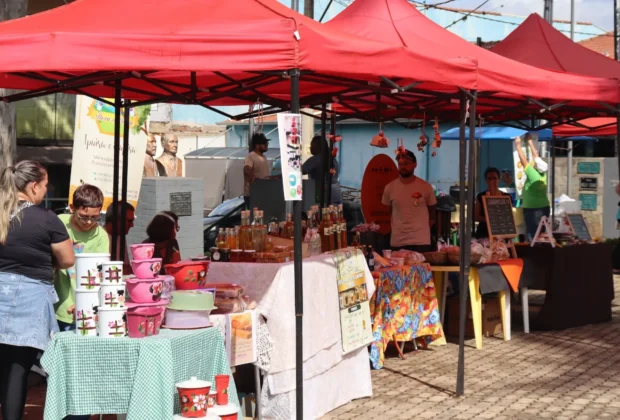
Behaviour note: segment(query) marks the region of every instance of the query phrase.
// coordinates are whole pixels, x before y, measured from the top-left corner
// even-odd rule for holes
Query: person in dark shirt
[[[146,230],[148,237],[143,243],[151,243],[155,244],[153,258],[162,258],[162,263],[161,274],[166,274],[165,266],[168,264],[175,264],[181,260],[179,246],[176,235],[180,228],[178,223],[180,218],[172,211],[162,211],[154,216],[148,225]]]
[[[7,420],[18,420],[22,418],[26,400],[29,373],[40,352],[45,350],[52,334],[58,331],[53,305],[58,299],[53,286],[54,268],[69,268],[75,263],[75,257],[72,244],[64,225],[54,213],[39,207],[47,192],[48,177],[46,169],[36,161],[22,161],[13,166],[10,160],[11,152],[5,148],[0,159],[0,195],[3,201],[0,207],[0,373],[0,400],[2,419]]]
[[[506,196],[510,197],[510,195],[499,190],[500,173],[498,169],[493,167],[488,167],[484,174],[486,182],[487,182],[488,190],[482,192],[477,195],[475,206],[474,219],[479,223],[474,236],[479,239],[488,238],[489,235],[486,220],[486,215],[483,203],[483,196]]]
[[[322,186],[319,181],[320,177],[321,161],[323,160],[325,175],[325,186],[327,187],[329,176],[328,161],[329,148],[326,144],[325,146],[328,152],[325,156],[322,153],[321,146],[321,141],[325,142],[321,136],[314,136],[311,142],[310,149],[312,155],[302,166],[302,170],[303,174],[307,174],[309,178],[316,181],[316,200],[318,203],[318,191]],[[332,158],[332,166],[331,201],[329,204],[339,204],[342,202],[341,191],[338,178],[339,172],[339,166],[338,161],[334,158]]]

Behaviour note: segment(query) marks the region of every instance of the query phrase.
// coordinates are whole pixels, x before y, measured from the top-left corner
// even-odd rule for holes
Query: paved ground
[[[557,419],[620,419],[620,277],[615,277],[614,320],[610,323],[556,332],[533,333],[526,335],[513,326],[513,338],[509,343],[497,338],[485,338],[481,351],[473,348],[473,340],[466,343],[466,363],[465,397],[455,398],[455,388],[458,345],[452,343],[432,350],[414,352],[409,347],[405,360],[399,359],[394,350],[390,351],[383,370],[372,371],[374,398],[355,401],[332,412],[323,418],[338,420],[353,419],[358,420],[383,418],[400,419],[491,419],[499,420],[514,419],[524,420],[547,418]],[[41,419],[46,386],[33,384],[29,393],[26,419]],[[106,420],[116,419],[107,415]],[[520,317],[513,315],[513,321]]]
[[[465,397],[455,398],[456,369],[459,346],[452,344],[427,351],[409,352],[403,361],[393,353],[386,361],[384,369],[372,372],[374,397],[355,401],[332,412],[323,418],[338,420],[353,419],[358,420],[382,418],[405,419],[516,419],[523,420],[549,418],[557,420],[568,419],[620,419],[620,277],[615,277],[616,298],[613,308],[613,321],[609,323],[556,332],[524,334],[513,326],[512,340],[508,342],[494,338],[485,338],[482,350],[475,350],[473,340],[467,342],[466,352]]]

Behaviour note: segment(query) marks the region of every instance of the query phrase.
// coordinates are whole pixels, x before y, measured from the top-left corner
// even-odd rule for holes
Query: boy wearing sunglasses
[[[75,254],[88,253],[109,253],[109,239],[105,230],[99,226],[100,216],[104,200],[102,191],[98,187],[84,183],[74,191],[71,207],[71,214],[65,214],[59,216],[65,226],[72,241]],[[65,270],[55,270],[55,288],[60,301],[55,305],[57,322],[61,331],[75,330],[74,311],[76,306],[74,301],[76,282],[76,275],[75,266]]]

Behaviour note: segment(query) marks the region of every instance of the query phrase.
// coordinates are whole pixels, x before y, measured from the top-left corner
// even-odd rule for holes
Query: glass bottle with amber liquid
[[[323,207],[322,212],[322,220],[319,226],[319,233],[321,237],[321,252],[329,252],[334,250],[334,245],[333,224],[328,214],[328,209]]]
[[[347,229],[346,220],[344,217],[343,209],[343,205],[339,203],[338,208],[338,219],[340,234],[340,242],[341,248],[347,248],[348,246]]]
[[[332,223],[332,234],[334,238],[334,250],[341,249],[340,226],[338,219],[337,212],[335,206],[330,205],[328,209],[329,216]]]
[[[287,219],[284,225],[282,237],[286,239],[293,239],[294,235],[294,224],[292,218],[292,214],[288,213],[290,214],[287,214]]]
[[[267,229],[263,222],[263,211],[256,211],[255,215],[254,224],[252,227],[252,233],[253,243],[254,249],[258,252],[264,252],[266,247],[267,235]]]
[[[241,211],[241,226],[239,230],[239,249],[246,250],[253,250],[252,233],[252,228],[250,225],[249,215],[250,217],[249,211]]]

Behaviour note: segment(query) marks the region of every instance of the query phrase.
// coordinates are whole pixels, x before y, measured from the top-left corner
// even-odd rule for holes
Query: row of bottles
[[[226,249],[231,250],[235,249],[242,250],[254,250],[258,252],[264,252],[268,251],[267,227],[263,223],[263,212],[254,208],[254,219],[252,224],[250,224],[250,211],[241,211],[241,225],[234,228],[220,228],[219,234],[216,243],[217,249]]]
[[[263,222],[264,212],[253,208],[253,221],[251,221],[251,211],[241,211],[241,225],[234,228],[221,228],[215,246],[220,250],[239,250],[246,251],[253,250],[257,252],[271,252],[272,248],[270,236],[288,239],[293,239],[295,230],[292,215],[288,214],[285,222],[272,221],[267,227]],[[322,209],[322,217],[319,217],[319,207],[314,205],[308,213],[308,221],[302,221],[302,236],[305,242],[309,244],[309,255],[316,255],[324,252],[328,252],[348,247],[346,221],[343,214],[343,204],[336,206],[331,206]]]
[[[321,238],[321,246],[322,252],[327,252],[348,247],[347,246],[347,234],[346,221],[343,215],[343,206],[338,204],[338,207],[331,206],[322,209],[322,217],[319,226],[319,234]],[[315,222],[318,222],[318,207],[315,205],[313,216],[315,213]]]

